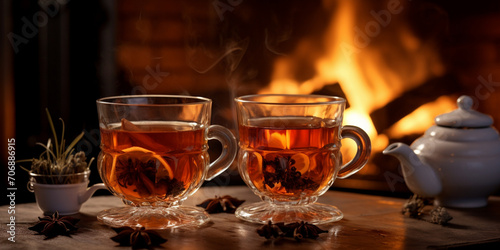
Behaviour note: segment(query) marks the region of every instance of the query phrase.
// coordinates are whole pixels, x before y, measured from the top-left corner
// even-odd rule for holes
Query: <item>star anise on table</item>
[[[403,215],[408,214],[411,218],[416,218],[420,217],[423,210],[425,206],[430,205],[432,204],[432,200],[416,195],[414,195],[410,197],[410,198],[403,206],[402,211],[401,211]]]
[[[320,233],[327,233],[328,231],[320,229],[320,228],[315,225],[307,223],[308,222],[299,222],[301,223],[296,222],[294,223],[288,224],[285,226],[291,230],[287,231],[287,235],[286,236],[295,238],[295,239],[299,241],[304,238],[307,238],[314,239],[318,238]]]
[[[284,236],[285,234],[282,230],[281,228],[284,228],[284,223],[280,223],[274,224],[270,221],[268,221],[268,224],[263,225],[263,226],[258,228],[256,231],[259,235],[260,236],[267,238],[265,239],[269,239],[272,237],[276,238]]]
[[[244,204],[245,200],[240,200],[231,196],[227,195],[221,197],[216,195],[214,199],[208,199],[204,201],[200,204],[197,204],[198,207],[203,207],[208,214],[219,213],[234,213],[237,207],[238,208],[243,202]]]
[[[453,217],[447,212],[446,208],[438,206],[436,207],[434,207],[430,212],[431,218],[430,222],[434,223],[435,224],[444,225],[448,223],[449,221],[453,219]]]
[[[302,221],[288,224],[280,223],[273,224],[270,220],[268,223],[257,229],[257,233],[261,236],[269,239],[272,237],[276,238],[281,237],[289,237],[299,241],[305,238],[315,239],[319,237],[319,234],[323,233],[327,233],[328,231],[321,229],[315,225]]]
[[[441,225],[446,225],[449,221],[453,219],[453,218],[444,207],[438,206],[434,206],[433,205],[433,199],[429,198],[425,198],[415,194],[410,197],[410,199],[403,205],[402,212],[403,215],[408,214],[410,218],[418,219]],[[430,212],[423,209],[427,206],[433,206],[433,207]],[[430,217],[430,219],[427,218]]]
[[[77,228],[75,225],[80,219],[75,218],[68,216],[64,216],[60,217],[57,211],[51,216],[46,216],[42,218],[39,217],[39,222],[35,225],[29,228],[29,229],[37,232],[46,236],[46,239],[52,238],[58,235],[62,235],[69,236],[69,234],[77,230]]]
[[[128,227],[121,227],[112,229],[118,234],[110,239],[120,244],[120,246],[132,246],[133,249],[137,249],[146,248],[151,249],[161,244],[166,242],[167,240],[160,236],[156,231],[152,230],[147,230],[143,227],[135,229]]]

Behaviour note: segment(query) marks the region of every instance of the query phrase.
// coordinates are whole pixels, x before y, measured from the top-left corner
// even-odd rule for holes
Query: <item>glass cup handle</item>
[[[209,165],[208,171],[205,180],[209,181],[211,180],[223,172],[231,165],[234,160],[236,156],[237,150],[237,144],[236,140],[234,136],[230,130],[222,126],[218,125],[212,125],[208,128],[207,137],[210,140],[215,139],[221,142],[223,148],[221,153],[219,157]]]
[[[352,160],[342,166],[338,174],[337,178],[342,179],[346,178],[352,175],[361,170],[368,160],[371,152],[371,142],[369,137],[364,130],[360,128],[355,126],[347,125],[342,128],[341,138],[348,138],[353,140],[357,145],[357,150],[356,154]]]

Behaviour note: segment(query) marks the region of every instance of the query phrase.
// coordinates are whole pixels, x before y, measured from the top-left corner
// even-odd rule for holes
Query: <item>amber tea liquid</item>
[[[312,195],[319,195],[318,192],[327,189],[334,180],[333,176],[335,175],[341,162],[341,157],[339,151],[339,124],[327,124],[319,118],[309,117],[275,117],[273,118],[258,118],[249,120],[247,125],[239,125],[240,147],[240,163],[244,164],[240,169],[242,176],[254,185],[257,190],[272,198],[285,197],[298,199]]]
[[[209,161],[204,130],[194,123],[180,122],[134,122],[131,130],[130,126],[124,126],[123,122],[108,129],[101,128],[101,146],[102,150],[101,173],[107,186],[117,195],[137,204],[164,202],[168,203],[172,198],[187,194],[199,187],[204,179],[203,172]]]

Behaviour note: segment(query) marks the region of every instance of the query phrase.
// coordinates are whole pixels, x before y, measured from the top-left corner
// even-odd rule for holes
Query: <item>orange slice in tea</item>
[[[250,161],[252,165],[258,166],[258,170],[259,168],[260,170],[263,165],[263,158],[261,154],[257,152],[249,152],[248,156],[249,160]],[[256,164],[254,164],[252,163],[256,161]]]
[[[301,174],[303,174],[309,170],[310,161],[308,156],[306,154],[300,153],[296,153],[298,154],[294,154],[290,159],[290,166],[296,168],[296,171],[301,172]]]
[[[168,175],[172,178],[174,178],[174,174],[173,171],[170,166],[165,160],[164,158],[154,152],[144,148],[136,146],[133,146],[122,150],[123,152],[128,153],[139,152],[151,154],[151,157],[157,159],[165,169],[168,173]]]
[[[286,136],[279,133],[272,133],[268,141],[268,147],[281,149],[285,149],[286,147]]]

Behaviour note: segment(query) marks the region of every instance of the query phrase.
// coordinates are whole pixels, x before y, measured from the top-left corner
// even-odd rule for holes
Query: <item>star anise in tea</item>
[[[135,187],[134,191],[144,197],[148,197],[153,195],[176,196],[185,190],[184,183],[175,178],[171,178],[168,176],[163,176],[159,180],[157,177],[158,172],[157,167],[157,162],[155,158],[147,159],[137,159],[134,157],[128,157],[122,156],[118,161],[116,169],[117,174],[118,184],[125,188],[131,186]]]
[[[269,239],[272,237],[276,238],[281,237],[289,237],[299,241],[305,238],[315,239],[319,237],[319,234],[329,232],[321,229],[315,225],[302,221],[288,224],[280,223],[273,224],[270,220],[268,223],[257,229],[257,233],[261,236]]]
[[[185,190],[184,183],[176,179],[176,178],[171,179],[167,178],[160,179],[157,184],[159,190],[158,194],[164,193],[166,197],[167,196],[172,195],[172,196],[176,196]]]
[[[307,177],[303,177],[301,172],[294,166],[295,160],[288,157],[277,156],[271,160],[263,160],[263,173],[264,179],[263,184],[273,188],[278,184],[285,188],[286,192],[292,192],[295,190],[302,190],[306,189],[311,190],[316,190],[319,186],[319,184]]]
[[[151,177],[155,175],[156,171],[156,159],[150,159],[146,161],[143,161],[134,157],[125,157],[121,156],[123,157],[118,158],[118,163],[116,169],[118,182],[121,186],[125,187],[134,185],[138,186],[143,186],[139,173],[146,177]]]
[[[203,202],[202,203],[197,205],[199,207],[203,207],[208,214],[219,213],[234,213],[235,211],[245,200],[240,200],[234,197],[227,195],[221,197],[216,195],[214,199],[208,199]]]
[[[77,230],[76,223],[79,222],[79,219],[68,216],[64,216],[60,217],[57,211],[51,216],[46,216],[42,218],[39,217],[39,222],[35,225],[29,228],[29,229],[37,232],[46,236],[46,239],[54,237],[58,235],[62,235],[69,236],[69,234]]]
[[[161,244],[166,242],[167,240],[162,237],[156,231],[152,230],[147,230],[143,227],[134,229],[130,227],[112,228],[118,234],[110,239],[120,244],[120,246],[132,246],[133,249],[147,248],[150,249]]]

